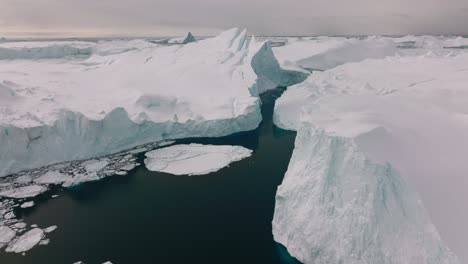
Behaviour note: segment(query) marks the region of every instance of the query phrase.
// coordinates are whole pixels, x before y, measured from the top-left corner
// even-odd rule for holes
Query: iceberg
[[[193,36],[191,32],[188,32],[186,36],[185,37],[169,39],[168,42],[170,44],[186,44],[197,41],[196,40],[194,36]]]
[[[444,244],[419,200],[396,171],[389,165],[378,164],[370,160],[361,152],[352,139],[330,135],[307,124],[303,124],[298,133],[292,158],[283,182],[277,191],[273,228],[274,239],[286,246],[291,255],[304,263],[348,263],[352,264],[375,263],[388,264],[392,263],[411,264],[417,263],[426,264],[458,263],[457,259]]]
[[[188,145],[176,145],[169,147],[154,150],[145,154],[146,156],[145,163],[148,170],[168,173],[176,175],[203,175],[218,171],[232,163],[251,156],[252,152],[253,151],[240,146],[220,146],[212,145],[190,144]]]
[[[273,52],[280,63],[283,67],[287,67],[300,68],[310,70],[327,70],[346,63],[357,62],[367,59],[378,59],[396,55],[397,49],[393,41],[382,39],[373,39],[361,40],[357,39],[335,38],[332,37],[328,38],[323,38],[296,40],[283,46],[273,48]]]
[[[419,263],[459,263],[456,256],[464,263],[467,259],[468,231],[464,226],[468,219],[465,190],[468,186],[466,179],[468,147],[468,93],[466,89],[468,53],[451,57],[443,56],[417,56],[391,57],[346,64],[324,72],[316,72],[303,83],[290,87],[275,103],[274,121],[279,127],[298,131],[295,150],[283,183],[278,189],[273,227],[274,239],[286,246],[293,256],[305,263]]]
[[[8,60],[0,62],[0,94],[4,95],[0,99],[0,176],[64,161],[86,159],[111,154],[143,144],[171,138],[198,137],[216,137],[256,128],[261,120],[259,93],[275,87],[298,83],[307,77],[304,73],[282,69],[276,60],[268,42],[261,42],[248,38],[245,30],[233,29],[222,33],[218,36],[186,45],[168,46],[153,45],[121,53],[104,56],[93,54],[88,58],[72,58],[57,60]]]

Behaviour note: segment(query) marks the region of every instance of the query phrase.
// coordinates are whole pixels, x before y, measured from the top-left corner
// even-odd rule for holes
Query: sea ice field
[[[3,40],[0,46],[0,263],[132,263],[150,260],[163,263],[242,263],[459,264],[468,262],[468,210],[466,190],[468,183],[468,38],[454,36],[280,37],[252,37],[246,30],[234,28],[212,37],[199,38],[192,33],[172,39],[52,40]]]

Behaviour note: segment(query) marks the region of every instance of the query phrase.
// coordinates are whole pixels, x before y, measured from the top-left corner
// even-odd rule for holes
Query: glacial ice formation
[[[191,32],[188,32],[186,36],[184,37],[169,39],[168,42],[170,44],[186,44],[197,41],[196,40],[194,36],[193,36]]]
[[[378,39],[370,39],[364,40],[340,38],[318,38],[316,39],[297,40],[284,46],[273,48],[275,56],[283,67],[297,67],[310,70],[327,70],[346,63],[353,62],[358,62],[367,59],[377,59],[395,55],[397,50],[392,40]]]
[[[305,79],[307,75],[301,72],[282,70],[274,57],[268,42],[259,42],[248,38],[245,30],[233,29],[212,38],[181,46],[164,46],[154,45],[121,53],[104,56],[94,54],[87,59],[35,60],[9,60],[0,62],[0,152],[0,175],[5,175],[62,161],[84,159],[113,153],[139,145],[170,138],[209,136],[221,136],[256,128],[261,120],[259,93],[272,88],[297,83]]]
[[[253,151],[240,146],[220,146],[212,145],[190,144],[188,145],[176,145],[169,147],[159,149],[146,153],[145,163],[147,168],[152,171],[156,171],[168,173],[176,175],[203,175],[218,171],[223,168],[236,161],[241,160],[250,156]]]
[[[351,138],[332,136],[305,123],[298,131],[294,153],[284,180],[277,193],[273,229],[274,239],[286,246],[291,255],[304,263],[324,264],[329,263],[342,263],[357,264],[370,263],[389,264],[393,263],[408,264],[440,264],[458,263],[456,258],[442,242],[436,230],[417,196],[410,190],[405,182],[391,166],[376,163],[366,158]]]
[[[299,131],[296,146],[287,174],[278,192],[273,224],[275,239],[286,246],[291,253],[305,263],[418,263],[459,263],[448,247],[457,255],[463,263],[467,261],[468,229],[464,227],[468,221],[468,208],[465,202],[468,185],[466,158],[468,154],[468,106],[467,75],[468,53],[453,56],[409,56],[372,60],[346,64],[324,72],[316,72],[303,83],[291,87],[276,101],[274,121],[280,127]],[[416,190],[421,200],[410,190]]]

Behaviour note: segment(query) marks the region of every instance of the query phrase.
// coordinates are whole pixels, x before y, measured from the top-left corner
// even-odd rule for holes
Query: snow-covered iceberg
[[[274,54],[282,66],[287,67],[297,67],[310,70],[327,70],[346,63],[353,62],[357,62],[371,58],[376,59],[396,55],[397,49],[392,40],[378,39],[371,39],[363,40],[357,39],[335,38],[331,37],[329,38],[323,38],[305,39],[297,40],[280,47],[273,48]]]
[[[186,44],[197,41],[196,40],[194,36],[193,36],[191,32],[188,32],[186,36],[184,37],[169,39],[168,42],[170,44]]]
[[[465,227],[468,217],[466,201],[468,141],[468,103],[467,76],[468,54],[460,54],[453,57],[429,57],[413,56],[397,57],[346,64],[328,71],[314,73],[303,83],[291,87],[276,101],[274,120],[279,127],[298,131],[296,146],[286,177],[278,192],[273,224],[275,239],[285,245],[291,253],[305,263],[423,263],[458,263],[448,247],[466,263],[467,258],[468,231]],[[419,193],[420,199],[414,193]]]
[[[109,154],[143,144],[169,138],[209,136],[221,136],[256,128],[261,120],[259,93],[272,88],[297,83],[307,78],[304,73],[283,70],[275,59],[268,42],[256,42],[254,38],[248,38],[245,30],[233,29],[212,38],[181,46],[152,46],[106,56],[94,54],[87,59],[43,60],[10,60],[0,62],[0,144],[0,176],[61,161],[83,159]]]
[[[169,147],[159,149],[146,153],[145,163],[147,168],[152,171],[156,171],[168,173],[176,175],[202,175],[217,171],[236,161],[241,160],[250,156],[253,151],[240,146],[205,145],[197,144],[191,144],[187,145],[176,145]]]

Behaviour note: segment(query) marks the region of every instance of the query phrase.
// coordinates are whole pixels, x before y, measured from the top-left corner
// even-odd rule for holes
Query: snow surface
[[[196,40],[194,36],[193,36],[191,32],[188,32],[186,36],[184,37],[169,39],[168,42],[170,44],[186,44],[197,41]]]
[[[156,171],[168,173],[176,175],[203,175],[218,171],[232,163],[251,156],[252,151],[240,146],[226,146],[212,145],[190,144],[188,145],[176,145],[169,147],[159,149],[146,153],[145,163],[147,168],[152,171]]]
[[[310,70],[327,70],[346,63],[353,62],[357,62],[371,58],[376,59],[396,55],[397,49],[392,40],[383,39],[370,39],[364,40],[340,38],[317,38],[315,39],[305,39],[297,40],[280,47],[273,48],[274,53],[280,63],[284,67],[297,67]]]
[[[456,263],[449,250],[441,241],[438,231],[446,243],[463,262],[467,261],[468,230],[466,226],[468,219],[467,195],[468,180],[466,176],[468,149],[468,53],[462,53],[455,56],[413,56],[397,57],[346,64],[328,71],[314,73],[305,82],[289,88],[275,103],[274,121],[280,127],[299,131],[293,158],[284,181],[278,191],[274,222],[275,239],[284,244],[292,254],[307,263],[335,263],[340,259],[347,263]],[[411,189],[419,193],[428,213],[424,209]],[[346,256],[354,258],[354,262],[346,260]],[[319,241],[331,241],[321,245]]]
[[[135,43],[128,44],[130,51],[104,56],[94,53],[88,58],[67,58],[46,60],[20,59],[0,61],[0,175],[5,175],[62,161],[84,159],[115,153],[135,146],[168,138],[211,136],[221,136],[256,128],[261,120],[259,93],[272,88],[298,83],[306,78],[306,73],[280,69],[268,43],[248,38],[245,30],[233,29],[212,38],[185,45],[170,46],[150,45],[134,49]],[[91,48],[113,45],[105,42]],[[55,43],[41,48],[56,47]],[[33,45],[27,49],[39,48]]]

